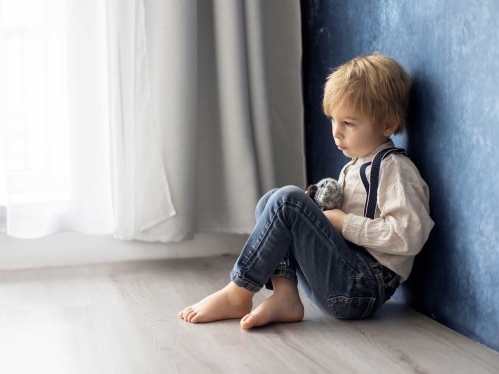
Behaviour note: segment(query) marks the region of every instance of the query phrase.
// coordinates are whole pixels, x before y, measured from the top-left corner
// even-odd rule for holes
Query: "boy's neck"
[[[386,143],[391,141],[391,138],[389,137],[385,137],[385,140],[380,142],[379,144],[368,153],[365,155],[358,158],[364,158],[370,155],[374,152],[382,145],[386,144]]]

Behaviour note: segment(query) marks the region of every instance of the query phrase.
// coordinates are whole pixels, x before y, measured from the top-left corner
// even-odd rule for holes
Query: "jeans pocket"
[[[330,312],[336,317],[342,319],[358,319],[365,318],[369,316],[372,310],[375,303],[376,299],[375,297],[356,297],[338,296],[327,299],[327,305]]]

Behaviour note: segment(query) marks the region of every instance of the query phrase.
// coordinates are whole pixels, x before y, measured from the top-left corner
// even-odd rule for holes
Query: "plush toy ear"
[[[313,199],[314,199],[316,192],[318,188],[316,185],[312,184],[307,188],[308,189],[304,192]]]

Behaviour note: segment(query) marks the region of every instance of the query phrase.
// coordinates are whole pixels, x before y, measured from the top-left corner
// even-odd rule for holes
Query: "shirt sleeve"
[[[379,185],[378,196],[378,205],[380,212],[379,218],[372,219],[354,214],[347,214],[342,231],[344,238],[358,245],[380,252],[391,254],[414,256],[420,252],[429,235],[434,223],[429,214],[429,190],[417,171],[409,167],[404,168],[405,175],[401,178],[401,166],[399,162],[394,162],[391,168],[391,172],[385,172],[385,181]]]

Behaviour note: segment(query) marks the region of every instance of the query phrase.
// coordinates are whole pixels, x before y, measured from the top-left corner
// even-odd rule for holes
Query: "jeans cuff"
[[[280,265],[274,272],[271,276],[283,276],[292,280],[298,283],[298,282],[295,270],[290,267],[284,265]],[[267,283],[265,285],[266,289],[271,290],[273,290],[273,285],[271,279],[269,279]]]
[[[232,281],[233,282],[238,286],[255,293],[259,291],[263,287],[251,283],[246,280],[241,278],[239,274],[235,271],[233,269],[230,273],[230,277]]]

